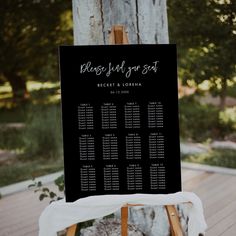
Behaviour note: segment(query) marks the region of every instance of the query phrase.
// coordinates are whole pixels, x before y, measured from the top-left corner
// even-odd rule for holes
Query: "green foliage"
[[[189,1],[175,0],[173,1],[168,1],[169,7],[169,23],[170,37],[171,41],[178,44],[179,68],[180,76],[184,83],[188,84],[191,80],[198,84],[206,80],[210,81],[211,89],[210,91],[214,94],[219,94],[221,98],[221,107],[224,108],[224,100],[227,94],[227,82],[230,81],[234,83],[234,77],[236,73],[236,2],[233,0],[224,1],[216,0],[207,0]]]
[[[233,85],[228,87],[228,95],[234,98],[236,98],[236,84],[234,83]]]
[[[211,138],[217,137],[218,138],[222,137],[220,125],[218,117],[219,109],[213,106],[209,105],[203,105],[195,100],[194,96],[184,97],[184,98],[180,99],[179,105],[180,113],[180,134],[182,138],[188,138],[192,139],[196,141],[204,141],[210,137]]]
[[[25,134],[28,135],[31,126],[34,126],[29,122],[35,121],[34,117],[39,115],[39,113],[50,112],[52,111],[51,118],[49,122],[56,123],[51,125],[56,128],[55,132],[60,132],[60,118],[59,97],[60,95],[58,94],[59,86],[57,83],[50,83],[48,86],[47,83],[38,83],[36,84],[31,82],[29,87],[37,87],[32,90],[31,95],[31,100],[26,104],[20,104],[8,103],[9,107],[6,104],[2,106],[0,105],[0,148],[10,150],[21,150],[25,149],[25,145],[27,142],[24,137]],[[60,133],[58,142],[62,141]],[[0,92],[0,102],[1,104],[1,90]],[[45,122],[46,121],[42,121],[42,127]],[[27,127],[25,132],[25,123]],[[55,119],[55,122],[52,120]],[[34,129],[34,127],[31,128]]]
[[[59,87],[58,83],[34,83],[30,82],[28,87],[32,89],[31,100],[26,104],[16,104],[9,101],[9,106],[0,106],[0,149],[11,151],[8,158],[1,159],[0,164],[0,186],[6,185],[32,178],[32,176],[38,176],[43,175],[63,169],[62,154],[61,121],[60,107],[59,102]],[[9,90],[5,88],[0,90],[0,94]],[[4,99],[0,96],[0,102]]]
[[[26,105],[22,106],[15,106],[11,103],[9,106],[9,107],[3,105],[3,107],[0,107],[0,122],[2,125],[6,123],[21,123],[25,121],[27,117],[27,107]]]
[[[223,130],[224,130],[225,133],[231,133],[236,132],[236,107],[231,107],[233,108],[227,108],[222,111],[220,111],[219,116],[219,120]]]
[[[197,163],[211,165],[215,166],[219,166],[231,168],[236,168],[236,152],[235,150],[227,149],[213,149],[206,153],[186,155],[182,155],[182,160],[184,161]]]
[[[236,132],[236,107],[223,109],[223,111],[216,107],[212,105],[202,104],[196,101],[196,96],[192,95],[193,96],[184,97],[179,100],[180,124],[180,134],[181,138],[186,139],[191,139],[198,142],[203,142],[210,138],[211,139],[225,139],[225,137],[229,137]]]
[[[59,191],[62,192],[64,192],[65,188],[64,183],[64,175],[61,175],[61,176],[57,178],[54,182],[56,186],[57,186]]]
[[[1,162],[0,165],[0,187],[4,186],[18,182],[30,179],[33,177],[31,176],[36,177],[44,175],[58,171],[61,171],[63,168],[63,162],[62,158],[54,159],[45,159],[41,158],[27,159],[26,158],[17,156],[19,157],[12,158],[8,160],[5,162]]]
[[[24,143],[22,139],[23,131],[21,128],[6,128],[3,126],[1,126],[0,129],[0,134],[1,132],[0,139],[0,149],[15,150],[22,150],[24,146]]]
[[[72,44],[72,21],[71,2],[62,0],[52,0],[54,1],[42,0],[38,1],[20,0],[14,1],[10,0],[6,0],[1,3],[0,13],[1,17],[0,26],[0,62],[1,66],[0,71],[0,81],[6,80],[10,82],[14,95],[22,95],[23,90],[25,90],[25,81],[35,79],[35,80],[46,81],[57,79],[57,46],[60,44]]]
[[[35,193],[39,193],[39,200],[42,201],[49,198],[50,199],[50,203],[54,201],[56,201],[62,199],[62,197],[57,195],[58,194],[52,191],[47,187],[45,187],[43,186],[41,181],[35,181],[35,179],[33,179],[33,183],[28,186],[29,189],[33,188]],[[55,184],[58,188],[59,192],[63,192],[64,190],[64,177],[63,175],[59,177],[54,181]],[[63,185],[63,189],[62,187]]]
[[[33,107],[30,114],[27,122],[23,139],[25,144],[25,154],[29,157],[40,156],[46,158],[55,158],[62,155],[62,142],[61,121],[60,108],[57,106],[47,106],[41,106]]]

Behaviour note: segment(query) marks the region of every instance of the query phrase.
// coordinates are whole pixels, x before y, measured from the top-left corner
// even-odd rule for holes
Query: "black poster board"
[[[62,105],[65,176],[66,200],[70,202],[86,196],[105,194],[160,193],[173,193],[181,190],[178,108],[176,45],[115,45],[111,46],[60,46],[60,61]]]

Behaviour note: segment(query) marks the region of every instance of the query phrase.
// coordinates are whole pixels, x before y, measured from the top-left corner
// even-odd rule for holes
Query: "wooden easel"
[[[171,232],[171,236],[183,236],[183,233],[179,218],[178,213],[174,205],[166,205],[165,207],[167,214],[170,226]],[[113,26],[109,35],[109,44],[128,44],[128,37],[126,32],[125,31],[125,27],[122,25],[117,25]],[[128,236],[128,209],[129,207],[140,206],[145,206],[141,204],[127,204],[121,208],[121,236]],[[73,225],[67,229],[67,236],[75,236],[77,225]]]
[[[176,210],[175,206],[171,205],[166,205],[165,208],[168,216],[169,224],[170,222],[171,234],[173,236],[183,236],[182,228],[180,222],[177,210]],[[125,27],[122,25],[117,25],[113,26],[109,36],[109,44],[129,44],[128,39],[127,33],[125,31]],[[129,207],[138,206],[142,206],[144,205],[136,204],[127,204],[121,208],[121,235],[124,236],[128,236],[128,209]]]

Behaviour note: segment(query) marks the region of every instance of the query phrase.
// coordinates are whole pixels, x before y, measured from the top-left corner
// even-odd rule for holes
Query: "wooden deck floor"
[[[211,172],[187,169],[183,169],[182,172],[183,186],[183,190],[188,191],[193,191],[202,199],[204,207],[206,220],[207,220],[208,228],[206,236],[232,236],[236,235],[236,175],[219,174]],[[41,212],[48,203],[47,201],[39,202],[36,194],[31,191],[27,191],[19,193],[0,199],[0,236],[38,236],[38,219]]]

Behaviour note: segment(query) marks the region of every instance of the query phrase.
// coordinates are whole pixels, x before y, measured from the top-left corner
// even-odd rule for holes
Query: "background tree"
[[[72,42],[71,5],[70,1],[56,0],[16,0],[13,5],[11,0],[6,0],[1,3],[0,13],[1,17],[0,26],[0,81],[9,81],[11,86],[14,98],[18,100],[25,100],[29,95],[27,90],[26,81],[30,79],[37,80],[52,80],[56,78],[57,60],[57,45],[65,42],[70,43]]]
[[[225,105],[225,100],[227,93],[227,86],[229,81],[234,82],[234,77],[236,73],[236,2],[233,0],[200,0],[196,1],[192,0],[188,1],[174,0],[176,1],[169,1],[169,6],[170,36],[171,40],[177,42],[179,49],[180,75],[182,78],[183,82],[188,83],[191,79],[197,84],[199,84],[206,80],[210,81],[210,90],[213,94],[220,95],[220,107],[223,109]]]

